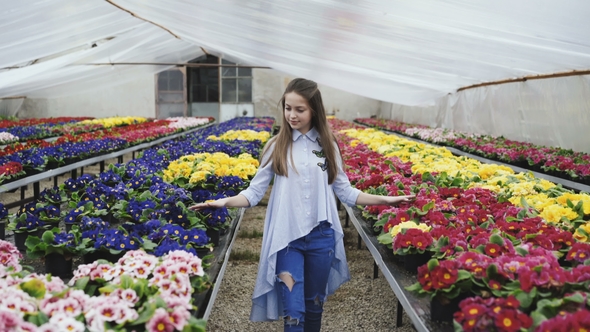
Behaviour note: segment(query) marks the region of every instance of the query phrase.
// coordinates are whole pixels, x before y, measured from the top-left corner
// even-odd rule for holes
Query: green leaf
[[[120,283],[119,283],[122,289],[127,289],[132,288],[133,284],[133,279],[129,276],[125,274],[124,274],[120,276]]]
[[[116,285],[110,284],[108,284],[104,286],[98,289],[101,294],[107,293],[111,293],[115,291],[118,287]]]
[[[584,302],[584,298],[581,293],[577,292],[573,294],[565,297],[564,296],[564,300],[566,300],[569,302],[582,303]]]
[[[32,297],[37,299],[41,299],[45,296],[46,290],[45,284],[41,280],[37,279],[31,279],[31,280],[24,282],[19,285],[19,288],[25,292]]]
[[[151,251],[155,249],[158,245],[158,244],[144,237],[142,247],[147,251]]]
[[[472,275],[471,273],[465,270],[459,270],[458,272],[458,276],[457,281],[463,280],[470,279]]]
[[[412,292],[418,292],[422,290],[423,289],[421,284],[418,282],[415,283],[411,285],[406,287],[405,289]]]
[[[430,259],[427,264],[429,272],[430,271],[431,271],[438,266],[439,266],[439,263],[437,259]]]
[[[496,244],[500,246],[504,246],[504,239],[498,234],[492,234],[490,237],[490,242],[494,244]]]
[[[433,201],[428,202],[430,203],[425,204],[422,208],[422,212],[427,212],[433,208],[434,208],[435,204]]]
[[[498,277],[498,268],[496,264],[492,263],[491,265],[490,263],[486,269],[486,274],[490,279],[494,279],[497,275]]]
[[[516,247],[515,250],[519,255],[523,256],[523,257],[528,255],[529,254],[528,250],[524,249],[526,248],[520,247]]]
[[[389,232],[388,233],[384,233],[380,234],[377,238],[378,242],[385,245],[391,245],[393,241],[393,239]]]
[[[457,177],[452,181],[450,186],[453,187],[461,187],[462,183],[463,185],[464,180],[462,178],[458,177]]]
[[[518,291],[515,291],[514,295],[516,298],[520,303],[521,308],[525,309],[525,310],[529,308],[533,302],[533,298],[529,295],[531,294],[525,292],[521,290],[516,290]]]
[[[84,290],[88,284],[89,280],[90,282],[90,277],[88,276],[86,276],[76,280],[75,285],[74,287],[81,290]]]
[[[153,303],[145,303],[143,307],[143,311],[140,310],[138,318],[135,321],[131,322],[131,325],[138,325],[146,323],[153,315],[156,309],[156,305]]]
[[[47,243],[48,244],[52,244],[54,241],[54,237],[55,237],[53,232],[48,230],[43,233],[42,238],[43,242]]]

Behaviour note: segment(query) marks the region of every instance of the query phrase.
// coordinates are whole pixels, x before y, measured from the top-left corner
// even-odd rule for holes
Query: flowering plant
[[[418,281],[405,289],[416,293],[419,295],[424,295],[428,294],[432,299],[436,296],[449,300],[472,291],[473,284],[472,279],[472,274],[466,270],[460,268],[460,263],[455,260],[447,260],[439,261],[435,259],[431,259],[428,264],[418,267]]]
[[[68,233],[64,232],[60,232],[58,227],[45,231],[41,237],[33,236],[28,236],[25,242],[27,249],[27,256],[31,258],[36,258],[55,253],[62,255],[84,255],[90,251],[87,246],[90,239],[86,238],[82,239],[77,227],[74,228],[72,232]]]
[[[519,331],[522,329],[527,329],[532,326],[533,322],[532,318],[519,310],[519,302],[513,295],[506,298],[492,298],[484,299],[480,297],[468,298],[459,303],[460,310],[454,314],[455,323],[455,330],[462,330],[466,332],[475,331]]]
[[[565,260],[574,262],[578,264],[583,264],[590,259],[590,243],[583,243],[577,242],[572,245],[570,249],[565,256]]]
[[[128,331],[132,330],[151,331],[205,331],[206,321],[195,318],[190,313],[194,310],[192,293],[207,290],[211,285],[204,272],[199,258],[187,252],[173,251],[160,258],[155,257],[142,251],[130,251],[115,264],[111,264],[100,261],[78,267],[68,285],[58,278],[43,275],[20,273],[0,268],[6,278],[0,280],[0,329],[4,331],[103,331]],[[15,248],[0,241],[0,255],[14,255]]]
[[[402,231],[396,235],[393,241],[393,250],[395,254],[400,255],[407,255],[412,254],[423,253],[428,250],[432,248],[433,242],[433,238],[428,232],[421,229],[415,228],[408,229],[402,229]]]
[[[535,310],[531,312],[531,316],[537,324],[534,325],[540,325],[545,327],[543,331],[550,330],[548,331],[557,330],[556,328],[548,328],[551,326],[556,327],[558,322],[564,323],[565,322],[558,318],[585,311],[588,315],[588,293],[578,291],[573,293],[567,294],[560,298],[548,299],[543,299],[538,302]],[[578,330],[573,328],[563,329],[564,330]],[[575,320],[578,318],[572,316],[569,317]],[[589,327],[590,324],[587,326],[579,326],[582,327]],[[590,321],[586,320],[586,324],[590,322]],[[552,321],[548,323],[547,321]]]

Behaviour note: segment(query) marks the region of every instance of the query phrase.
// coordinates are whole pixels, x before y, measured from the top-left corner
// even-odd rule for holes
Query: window
[[[218,81],[219,70],[217,66],[210,67],[189,67],[189,102],[200,102],[219,103],[219,79]],[[194,60],[191,60],[190,63],[218,64],[218,58],[210,55],[204,55]]]
[[[222,77],[222,103],[248,103],[252,102],[252,68],[243,68],[221,67]],[[227,60],[222,60],[222,64],[236,64]]]

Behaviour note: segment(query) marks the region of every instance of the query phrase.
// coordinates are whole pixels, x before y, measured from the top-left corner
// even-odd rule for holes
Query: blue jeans
[[[296,332],[300,331],[311,332],[319,332],[321,327],[321,321],[323,310],[323,302],[327,295],[326,292],[329,274],[335,250],[334,230],[331,228],[331,224],[326,221],[323,221],[307,235],[291,242],[287,247],[278,252],[276,265],[277,279],[282,290],[281,294],[284,312],[284,332]]]

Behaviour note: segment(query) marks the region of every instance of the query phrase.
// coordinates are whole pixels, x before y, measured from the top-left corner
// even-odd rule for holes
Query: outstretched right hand
[[[225,203],[221,200],[213,200],[205,202],[199,203],[198,203],[188,208],[189,210],[196,211],[208,208],[221,208],[225,206]]]

